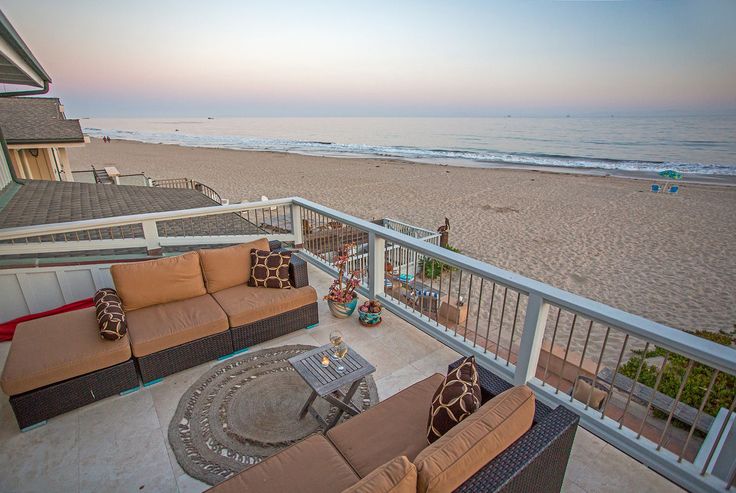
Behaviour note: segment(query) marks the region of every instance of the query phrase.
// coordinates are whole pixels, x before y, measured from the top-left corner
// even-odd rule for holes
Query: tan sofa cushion
[[[126,312],[150,306],[205,295],[206,291],[199,262],[199,256],[197,252],[191,252],[174,257],[131,263],[119,263],[111,266],[111,273],[117,292],[123,302],[123,306]]]
[[[194,298],[151,306],[127,313],[128,330],[133,356],[140,357],[228,330],[227,316],[214,299],[208,293]]]
[[[418,454],[414,460],[418,474],[418,493],[453,491],[529,430],[533,421],[535,406],[534,393],[527,386],[518,386],[504,392],[487,402],[476,411]]]
[[[238,285],[247,283],[251,274],[251,258],[250,253],[252,249],[269,250],[269,245],[266,237],[251,242],[228,247],[199,250],[201,266],[208,294],[213,293]]]
[[[131,353],[127,334],[118,340],[112,341],[100,338],[94,307],[55,315],[25,322],[18,325],[6,360],[0,383],[4,392],[9,395],[15,395],[118,364],[130,359]]]
[[[333,446],[321,435],[315,434],[289,447],[208,490],[213,493],[239,493],[312,492],[326,493],[342,491],[359,481],[358,477]]]
[[[239,285],[215,293],[212,295],[226,313],[231,327],[236,327],[284,313],[316,302],[317,298],[316,291],[310,286],[294,289],[270,289],[262,287],[252,287],[245,285]]]
[[[600,409],[602,406],[607,396],[607,392],[594,387],[589,383],[584,380],[579,379],[573,395],[575,399],[595,409]]]
[[[393,458],[405,455],[411,462],[428,444],[426,436],[427,428],[427,418],[433,394],[445,377],[440,374],[435,374],[405,389],[375,406],[328,431],[327,436],[359,475],[363,477]]]
[[[417,476],[416,467],[404,455],[391,460],[382,466],[376,469],[355,485],[343,491],[343,493],[415,493],[417,485]]]

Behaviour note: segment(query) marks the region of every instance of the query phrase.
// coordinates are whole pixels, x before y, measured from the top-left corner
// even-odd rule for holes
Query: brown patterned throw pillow
[[[481,390],[478,381],[478,374],[475,360],[472,356],[467,358],[457,367],[449,372],[442,383],[433,396],[429,418],[427,436],[429,443],[433,443],[452,428],[475,411],[481,406]]]
[[[109,340],[117,340],[123,337],[127,332],[127,323],[121,300],[115,290],[111,288],[104,288],[97,291],[94,297],[97,321],[100,332],[100,337]]]
[[[292,252],[287,251],[273,252],[263,250],[251,249],[251,274],[248,285],[256,287],[279,288],[291,288],[289,277],[289,268]]]

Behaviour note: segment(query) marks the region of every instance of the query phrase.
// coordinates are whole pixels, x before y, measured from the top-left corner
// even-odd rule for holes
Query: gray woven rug
[[[318,421],[310,414],[299,421],[298,413],[312,391],[289,364],[288,359],[314,346],[290,345],[266,349],[233,358],[211,368],[183,394],[170,424],[168,434],[170,443],[180,465],[189,475],[211,485],[216,484],[313,433],[323,431]],[[360,409],[367,409],[379,401],[374,379],[369,375],[362,382],[352,401]],[[314,404],[322,416],[331,419],[338,410],[319,397]]]

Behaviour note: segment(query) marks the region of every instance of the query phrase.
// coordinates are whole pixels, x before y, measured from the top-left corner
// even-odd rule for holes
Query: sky
[[[736,113],[736,0],[650,1],[286,1],[132,1],[116,2],[80,1],[0,0],[1,8],[53,80],[51,95],[61,97],[69,117],[224,116],[467,116],[589,114]]]

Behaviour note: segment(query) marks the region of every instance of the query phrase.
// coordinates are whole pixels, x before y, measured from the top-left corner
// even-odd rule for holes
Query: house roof
[[[34,180],[30,180],[23,183],[4,207],[0,211],[0,228],[5,228],[56,223],[119,216],[187,209],[220,205],[196,190],[135,186]],[[212,216],[215,234],[258,234],[264,232],[237,214]],[[206,216],[185,220],[195,222],[204,222],[211,219]]]
[[[0,127],[8,144],[77,143],[84,143],[84,137],[78,120],[67,120],[62,112],[59,98],[4,97],[0,99]]]
[[[0,10],[0,83],[24,85],[47,89],[51,79],[12,26],[6,16]]]

